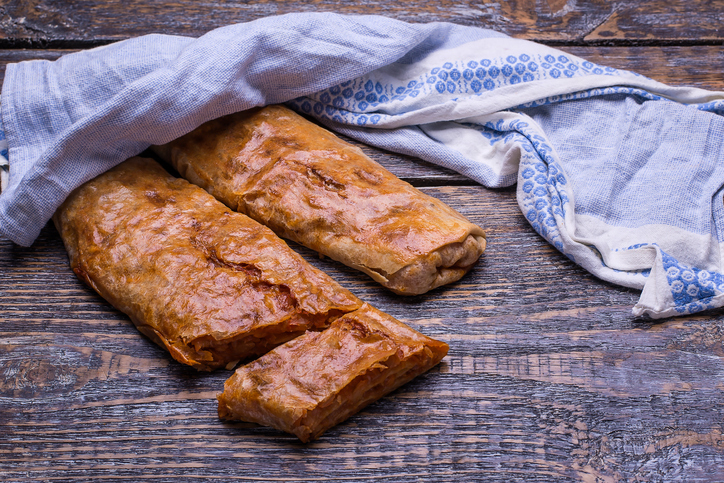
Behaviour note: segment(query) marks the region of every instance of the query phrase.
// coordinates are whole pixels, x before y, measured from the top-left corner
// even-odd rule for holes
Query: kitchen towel
[[[377,16],[346,16],[322,13],[282,15],[216,29],[197,39],[164,35],[149,35],[61,57],[58,61],[32,61],[8,65],[0,99],[10,176],[0,198],[0,234],[20,244],[29,246],[67,194],[79,185],[153,144],[164,144],[208,120],[259,105],[284,102],[341,133],[382,148],[418,157],[458,171],[490,188],[517,184],[517,202],[533,228],[565,255],[603,280],[643,290],[633,314],[661,317],[691,313],[724,305],[723,225],[724,197],[724,93],[668,86],[636,74],[599,65],[546,46],[509,37],[491,30],[444,23],[411,24]]]

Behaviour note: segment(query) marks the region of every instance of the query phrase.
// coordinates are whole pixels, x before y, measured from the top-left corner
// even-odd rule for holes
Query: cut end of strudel
[[[334,321],[328,329],[320,332],[311,331],[276,348],[260,358],[237,369],[233,376],[227,380],[223,393],[218,396],[218,410],[220,418],[253,422],[276,428],[295,435],[303,442],[314,440],[327,430],[387,394],[438,364],[447,353],[448,345],[419,333],[388,315],[364,303],[359,310],[348,313]]]

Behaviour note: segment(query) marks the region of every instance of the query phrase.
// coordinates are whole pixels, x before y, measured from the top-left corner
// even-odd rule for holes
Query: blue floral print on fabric
[[[594,74],[613,76],[632,73],[604,66],[564,55],[522,54],[492,59],[447,61],[403,85],[383,84],[365,78],[348,81],[308,97],[297,98],[289,103],[294,107],[305,113],[344,124],[361,126],[377,124],[383,119],[391,116],[377,112],[382,105],[424,96],[460,94],[461,98],[481,95],[502,87],[541,80],[580,77]]]
[[[4,130],[2,128],[2,124],[0,124],[0,156],[7,159],[8,157],[8,146]]]
[[[676,259],[665,252],[661,251],[662,259],[667,278],[676,307],[676,311],[682,314],[693,313],[715,307],[712,303],[713,297],[724,293],[724,274],[703,270],[693,267],[689,267],[680,263]]]
[[[500,120],[494,123],[490,122],[483,125],[467,124],[467,126],[477,129],[491,144],[513,142],[522,147],[519,170],[519,200],[523,213],[534,229],[560,251],[573,260],[573,255],[565,251],[559,227],[564,221],[567,206],[570,200],[566,186],[568,182],[558,162],[552,154],[553,150],[544,137],[539,134],[524,120],[516,119],[509,121]]]

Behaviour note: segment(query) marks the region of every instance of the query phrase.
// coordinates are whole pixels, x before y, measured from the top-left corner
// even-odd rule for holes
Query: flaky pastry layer
[[[233,376],[226,381],[223,393],[218,396],[220,418],[253,422],[274,427],[295,435],[304,443],[317,438],[325,431],[439,363],[449,350],[446,344],[423,335],[365,303],[359,310],[346,314],[333,322],[329,328],[321,332],[310,332],[271,351],[257,360],[237,369]]]
[[[171,176],[152,159],[133,158],[76,189],[56,212],[54,220],[68,252],[71,266],[76,275],[117,308],[128,315],[141,332],[169,351],[176,360],[204,371],[234,365],[237,361],[260,355],[310,329],[323,329],[336,318],[361,306],[361,302],[329,277],[306,262],[270,230],[245,215],[233,212],[199,187]]]
[[[438,199],[426,195],[395,176],[355,147],[283,106],[267,106],[213,120],[171,143],[154,148],[159,155],[174,166],[182,176],[205,189],[234,210],[248,215],[283,236],[366,273],[378,282],[399,294],[414,295],[457,280],[469,270],[484,251],[486,243],[484,231]]]

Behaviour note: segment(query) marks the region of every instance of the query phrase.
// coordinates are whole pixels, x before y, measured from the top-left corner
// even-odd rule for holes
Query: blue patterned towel
[[[215,30],[197,39],[154,34],[63,57],[56,62],[36,61],[8,65],[2,91],[2,120],[7,141],[10,176],[0,198],[0,233],[19,244],[30,245],[63,199],[75,187],[153,144],[163,144],[210,119],[259,105],[285,102],[336,130],[375,146],[412,155],[453,169],[491,188],[516,184],[519,206],[535,230],[567,256],[603,280],[643,290],[633,314],[661,317],[690,313],[724,305],[724,192],[724,93],[668,86],[635,74],[595,64],[551,48],[481,29],[442,23],[410,24],[374,16],[347,17],[331,14],[296,14],[268,18]]]

